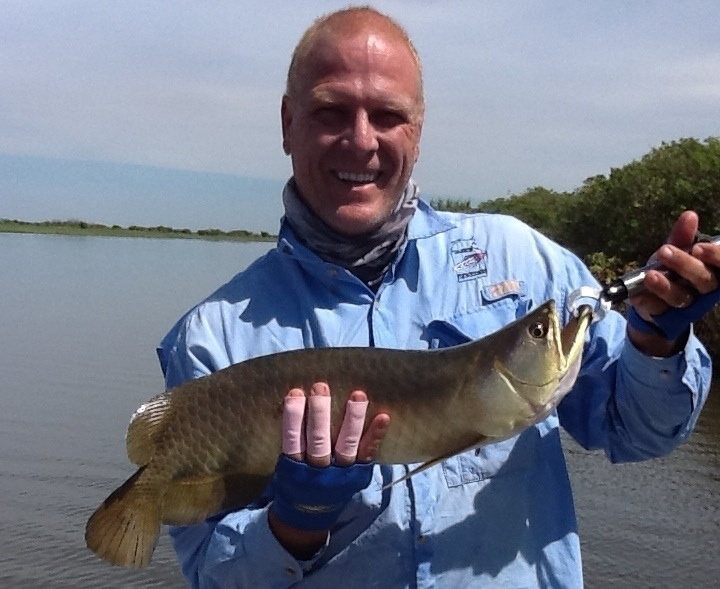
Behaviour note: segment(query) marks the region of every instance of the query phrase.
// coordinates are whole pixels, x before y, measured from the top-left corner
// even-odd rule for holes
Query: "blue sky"
[[[0,217],[34,220],[73,218],[109,223],[276,230],[281,212],[279,190],[291,170],[280,144],[279,105],[290,54],[302,31],[320,14],[347,5],[345,1],[270,0],[251,2],[236,0],[2,0],[0,24]],[[408,30],[424,61],[427,109],[421,153],[415,176],[425,196],[467,198],[476,201],[505,196],[539,185],[558,190],[573,190],[586,179],[637,159],[664,140],[720,135],[720,4],[714,0],[585,0],[445,0],[382,0],[373,4],[398,19]]]

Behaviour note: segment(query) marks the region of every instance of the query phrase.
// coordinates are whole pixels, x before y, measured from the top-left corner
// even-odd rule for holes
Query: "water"
[[[0,234],[0,493],[0,587],[111,588],[184,586],[165,533],[147,570],[136,571],[107,566],[84,547],[83,530],[88,515],[133,469],[126,459],[123,441],[127,420],[137,406],[164,387],[153,349],[158,341],[184,311],[267,250],[270,245],[173,240],[151,240]],[[568,441],[567,448],[579,515],[587,587],[593,588],[616,587],[715,587],[720,576],[720,418],[720,389],[710,402],[691,441],[669,458],[639,464],[610,466],[602,456],[587,453]]]

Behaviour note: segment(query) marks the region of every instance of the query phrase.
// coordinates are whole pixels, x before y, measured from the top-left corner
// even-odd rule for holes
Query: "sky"
[[[292,171],[281,147],[279,109],[290,55],[303,30],[319,15],[347,5],[348,1],[296,0],[0,0],[0,217],[26,220],[75,219],[112,224],[277,231],[281,211],[280,190]],[[380,0],[372,5],[397,19],[408,31],[423,61],[427,105],[420,158],[413,174],[425,198],[457,198],[474,202],[516,194],[536,185],[560,191],[577,189],[585,179],[631,162],[664,142],[686,137],[720,136],[720,3],[715,0]]]

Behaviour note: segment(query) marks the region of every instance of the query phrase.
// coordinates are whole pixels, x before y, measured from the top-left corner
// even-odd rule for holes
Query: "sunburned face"
[[[292,160],[294,177],[301,196],[307,205],[332,228],[345,235],[361,235],[378,227],[392,212],[409,178],[418,156],[423,112],[418,67],[406,44],[395,35],[360,29],[353,35],[340,38],[326,36],[315,42],[302,72],[302,83],[294,95],[284,97],[282,107],[283,147]]]

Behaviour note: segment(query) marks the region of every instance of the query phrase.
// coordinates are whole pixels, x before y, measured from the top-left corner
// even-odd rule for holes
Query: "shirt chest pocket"
[[[481,304],[473,311],[444,320],[433,321],[426,328],[426,338],[430,348],[440,348],[458,345],[482,337],[491,337],[491,334],[526,314],[532,306],[532,300],[526,297],[523,283],[518,283],[518,290],[511,292],[500,292],[494,287],[486,287],[481,290],[482,298]],[[449,488],[467,484],[481,482],[502,473],[508,473],[526,468],[535,458],[535,444],[531,442],[533,436],[538,437],[534,427],[518,436],[457,455],[448,459],[442,463],[443,473]]]
[[[523,282],[512,281],[517,283],[517,291],[497,293],[497,287],[487,286],[472,294],[470,309],[445,319],[429,321],[422,337],[428,343],[428,347],[432,349],[454,346],[489,335],[528,313],[532,306],[532,301],[526,294]],[[467,293],[460,298],[468,299]]]

